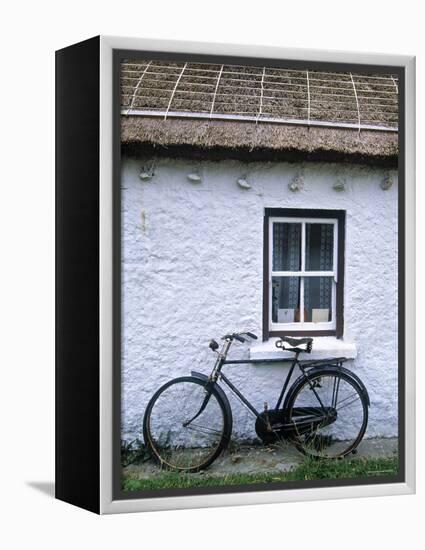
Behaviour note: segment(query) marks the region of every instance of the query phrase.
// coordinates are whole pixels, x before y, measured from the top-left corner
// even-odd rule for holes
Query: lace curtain
[[[273,271],[299,271],[301,267],[301,223],[273,223]],[[305,263],[305,271],[333,271],[333,224],[306,223],[305,240],[305,248],[306,252]],[[312,308],[331,309],[332,281],[330,277],[304,277],[304,297],[305,321],[311,321]],[[277,311],[278,307],[298,310],[300,302],[300,277],[294,276],[293,277],[273,278],[273,319],[277,322]]]
[[[301,267],[301,224],[297,223],[275,223],[273,226],[273,271],[298,271]],[[299,306],[299,277],[286,277],[280,278],[274,282],[273,303],[273,318],[277,320],[277,310],[280,304],[284,304],[284,308],[296,310]]]
[[[333,225],[329,224],[310,224],[306,223],[306,271],[312,270],[317,271],[332,271],[333,267]],[[304,284],[305,288],[304,295],[304,302],[305,308],[309,313],[313,308],[326,309],[331,307],[331,302],[332,282],[330,277],[306,277]]]

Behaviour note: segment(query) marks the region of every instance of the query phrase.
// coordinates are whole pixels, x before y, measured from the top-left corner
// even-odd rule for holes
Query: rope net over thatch
[[[366,74],[280,68],[151,60],[127,60],[121,64],[121,89],[122,143],[148,143],[166,146],[183,146],[262,149],[281,150],[291,148],[313,152],[318,148],[362,155],[393,156],[397,154],[398,107],[398,80],[396,74]],[[321,129],[310,134],[308,128]],[[189,121],[195,123],[188,127]]]

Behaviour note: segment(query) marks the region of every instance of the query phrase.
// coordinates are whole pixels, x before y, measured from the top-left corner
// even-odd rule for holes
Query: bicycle
[[[247,338],[258,339],[252,332],[225,334],[222,349],[214,339],[209,342],[210,349],[218,355],[210,376],[194,371],[189,375],[171,380],[158,389],[149,402],[143,420],[143,431],[144,439],[152,455],[163,467],[184,472],[198,472],[212,464],[230,443],[233,421],[232,412],[228,398],[218,382],[223,382],[229,389],[256,417],[255,432],[265,445],[281,442],[291,442],[303,454],[316,458],[340,458],[355,452],[366,431],[368,420],[369,396],[366,388],[359,377],[343,366],[346,358],[300,361],[299,354],[312,352],[313,339],[282,337],[275,342],[279,349],[293,352],[294,356],[275,407],[270,410],[266,402],[261,414],[232,383],[222,371],[223,365],[249,363],[272,363],[288,361],[288,358],[227,360],[227,356],[233,341],[245,342]],[[288,389],[296,365],[302,372]]]

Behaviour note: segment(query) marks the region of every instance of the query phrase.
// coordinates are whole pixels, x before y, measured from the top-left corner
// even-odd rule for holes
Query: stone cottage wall
[[[190,373],[194,369],[208,374],[215,358],[207,346],[210,339],[232,331],[252,330],[261,337],[262,316],[263,214],[265,207],[345,209],[347,213],[345,255],[345,323],[344,340],[357,346],[357,358],[348,364],[365,382],[371,398],[370,419],[366,436],[397,436],[397,173],[390,172],[391,187],[384,191],[381,186],[388,173],[382,169],[358,165],[269,163],[247,164],[237,161],[195,163],[184,160],[160,159],[155,162],[153,178],[142,180],[139,175],[146,161],[123,158],[122,170],[122,437],[129,440],[141,436],[142,419],[147,402],[158,387],[173,377]],[[226,366],[226,374],[260,410],[265,400],[274,405],[286,370],[285,366],[245,365]],[[251,438],[255,436],[253,417],[229,394],[234,414],[234,437]],[[234,356],[248,357],[248,345],[234,344]],[[292,192],[287,185],[301,175],[302,189]],[[201,182],[190,181],[187,176],[192,173],[200,174]],[[242,176],[251,188],[242,188],[236,183]]]

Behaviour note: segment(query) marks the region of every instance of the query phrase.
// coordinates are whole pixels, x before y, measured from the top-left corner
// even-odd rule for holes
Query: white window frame
[[[336,287],[338,279],[338,219],[331,218],[287,217],[269,217],[269,249],[268,253],[269,263],[269,328],[270,332],[283,331],[313,331],[336,330]],[[298,271],[273,271],[273,223],[301,223],[301,269]],[[306,223],[329,224],[333,224],[333,267],[331,271],[305,271],[305,255]],[[272,305],[272,281],[274,276],[300,277],[300,321],[291,323],[274,323],[272,319],[273,306]],[[307,322],[304,321],[304,281],[305,277],[313,277],[324,276],[333,278],[332,287],[331,321],[319,323]]]

